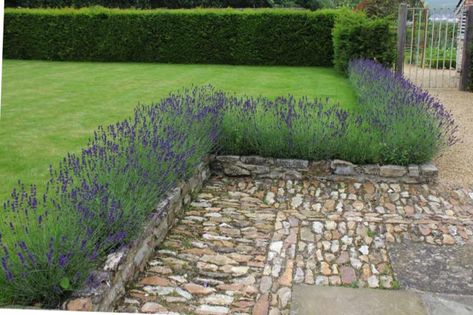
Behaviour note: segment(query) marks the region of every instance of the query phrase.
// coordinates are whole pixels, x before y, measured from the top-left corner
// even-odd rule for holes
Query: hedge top
[[[5,14],[14,14],[63,15],[77,14],[82,15],[113,14],[113,15],[122,14],[141,15],[145,14],[174,15],[206,15],[210,14],[229,15],[292,15],[313,17],[330,15],[337,18],[341,10],[331,9],[325,9],[314,11],[297,9],[281,8],[276,9],[266,8],[246,8],[242,9],[228,8],[203,8],[181,9],[173,9],[173,10],[158,8],[160,9],[139,9],[141,10],[131,9],[107,8],[98,6],[93,7],[75,8],[5,8]]]

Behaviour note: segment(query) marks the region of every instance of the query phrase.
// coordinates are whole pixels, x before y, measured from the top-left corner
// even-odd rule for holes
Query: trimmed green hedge
[[[100,6],[112,8],[136,8],[140,9],[159,8],[182,8],[205,7],[219,7],[223,8],[230,7],[240,8],[251,7],[270,7],[273,5],[273,1],[269,0],[5,0],[5,6],[8,7],[41,8],[51,8],[74,7],[78,8],[83,7],[96,6]]]
[[[150,0],[5,0],[5,7],[12,7],[35,8],[50,8],[73,7],[85,7],[89,6],[98,5],[106,7],[125,8],[148,8],[150,5]]]
[[[350,60],[358,58],[373,59],[389,67],[395,60],[395,36],[390,21],[383,19],[369,19],[365,15],[347,10],[320,10],[315,12],[294,10],[261,9],[255,10],[211,9],[177,10],[121,10],[96,7],[80,9],[7,9],[5,13],[4,54],[6,58],[83,61],[113,61],[229,64],[319,66],[334,66],[344,73]]]
[[[345,10],[340,14],[333,31],[334,59],[335,68],[340,71],[346,72],[350,60],[359,58],[370,59],[374,59],[388,68],[394,63],[396,56],[396,50],[395,33],[390,21],[386,19],[371,19],[362,14]]]
[[[334,10],[307,11],[266,9],[248,10],[214,9],[174,10],[125,10],[98,8],[78,9],[5,9],[4,58],[85,61],[116,61],[182,63],[252,64],[279,65],[331,66],[333,58],[332,31],[338,13]]]

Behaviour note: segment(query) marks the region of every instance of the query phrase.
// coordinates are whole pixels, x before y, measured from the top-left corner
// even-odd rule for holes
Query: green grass
[[[346,108],[356,108],[356,96],[347,80],[330,68],[230,66],[216,65],[179,65],[157,64],[57,62],[5,60],[3,64],[3,84],[0,126],[0,201],[5,199],[18,179],[22,179],[27,184],[44,182],[48,176],[48,167],[51,162],[56,162],[68,152],[77,152],[87,141],[93,130],[100,124],[109,124],[130,116],[136,104],[156,102],[173,90],[194,85],[211,84],[218,88],[241,94],[273,97],[290,94],[297,96],[322,97],[329,97]]]

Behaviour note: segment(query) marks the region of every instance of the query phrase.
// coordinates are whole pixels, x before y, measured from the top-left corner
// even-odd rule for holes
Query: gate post
[[[407,17],[407,4],[404,2],[400,4],[399,10],[398,21],[397,44],[397,59],[395,69],[396,73],[401,75],[403,74],[404,60],[404,56],[406,39]]]
[[[463,51],[462,63],[461,67],[460,88],[461,91],[468,91],[469,86],[473,85],[472,80],[473,82],[473,38],[473,6],[469,6],[467,9],[466,25],[464,38]]]

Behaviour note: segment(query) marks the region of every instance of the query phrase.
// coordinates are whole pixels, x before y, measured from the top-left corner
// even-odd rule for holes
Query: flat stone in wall
[[[154,250],[164,239],[169,230],[175,223],[177,218],[192,199],[192,194],[200,190],[204,182],[210,175],[209,167],[207,161],[198,165],[195,175],[170,191],[163,200],[159,202],[154,212],[150,215],[149,222],[144,228],[139,238],[124,248],[109,255],[102,269],[94,272],[94,283],[74,293],[73,297],[63,304],[63,309],[75,311],[111,311],[115,303],[124,295],[126,284],[131,281],[139,272],[144,270],[146,264]],[[231,157],[225,161],[231,161]]]
[[[402,177],[406,175],[407,173],[407,168],[403,166],[391,165],[385,165],[380,167],[380,177],[395,178]]]

